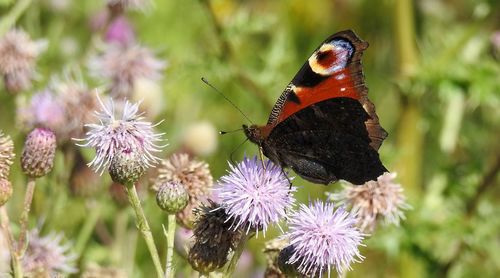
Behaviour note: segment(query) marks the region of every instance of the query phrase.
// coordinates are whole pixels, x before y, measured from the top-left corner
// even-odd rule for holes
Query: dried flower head
[[[0,73],[3,77],[5,86],[8,91],[15,92],[28,89],[31,87],[31,83],[36,73],[35,68],[36,58],[46,47],[46,41],[32,41],[28,34],[20,29],[12,29],[5,34],[0,40]]]
[[[12,185],[10,181],[6,179],[2,178],[0,178],[0,207],[1,207],[11,198],[13,191]]]
[[[203,204],[195,210],[195,214],[196,218],[193,231],[196,242],[207,244],[213,248],[219,248],[222,250],[226,250],[226,254],[231,249],[235,248],[236,244],[240,237],[241,234],[239,230],[230,229],[232,224],[226,221],[228,216],[225,210],[218,204],[209,199],[207,204]]]
[[[227,175],[221,177],[218,188],[216,189],[222,205],[229,216],[227,220],[232,222],[234,229],[242,228],[248,231],[252,229],[258,231],[263,230],[264,236],[269,224],[277,222],[286,216],[286,211],[291,209],[294,202],[292,194],[296,189],[295,187],[290,188],[290,181],[280,166],[273,164],[269,159],[263,163],[256,158],[250,159],[245,157],[242,162],[236,165],[229,164],[230,168]]]
[[[13,164],[13,160],[15,156],[14,151],[14,147],[13,142],[10,137],[11,136],[5,135],[0,131],[0,178],[4,179],[8,177],[10,170],[11,165]]]
[[[237,242],[240,240],[241,232],[231,229],[231,224],[226,221],[228,217],[224,209],[214,202],[209,199],[209,204],[201,206],[195,210],[196,220],[193,231],[195,241],[194,245],[190,248],[188,256],[188,261],[194,269],[202,273],[208,273],[220,268],[227,262],[227,258],[230,251],[235,249]]]
[[[404,215],[403,211],[411,208],[406,202],[406,198],[403,193],[403,188],[394,181],[396,174],[386,172],[377,178],[377,181],[369,181],[362,185],[345,184],[344,188],[341,192],[329,195],[331,199],[337,201],[341,204],[352,208],[357,214],[358,224],[363,231],[371,232],[375,229],[378,219],[382,218],[388,223],[399,225],[400,219],[404,219]]]
[[[90,72],[94,74],[97,78],[105,78],[111,81],[110,89],[112,96],[118,97],[130,97],[134,88],[134,82],[139,78],[145,78],[153,80],[159,80],[162,76],[162,72],[166,67],[166,62],[160,60],[155,57],[152,51],[145,47],[137,45],[122,46],[115,44],[107,44],[102,53],[92,58],[89,62]]]
[[[135,40],[135,34],[133,28],[125,16],[119,16],[112,21],[109,25],[105,35],[105,41],[109,43],[115,43],[122,46],[126,46],[132,44]]]
[[[160,186],[159,190],[157,191],[156,198],[157,203],[160,208],[169,214],[174,214],[180,211],[185,208],[188,202],[189,196],[187,191],[184,185],[179,182],[175,181],[167,182]]]
[[[23,268],[28,277],[53,277],[58,274],[68,274],[75,273],[79,270],[75,267],[77,257],[75,253],[70,252],[71,246],[69,243],[63,244],[63,235],[52,232],[52,233],[44,237],[40,236],[38,230],[35,229],[30,232],[29,237],[29,243],[22,262]]]
[[[152,6],[152,4],[151,0],[107,0],[108,4],[111,5],[118,5],[126,9],[135,10],[144,10]]]
[[[343,207],[335,208],[334,203],[324,203],[319,200],[308,206],[301,204],[300,209],[291,215],[289,221],[289,230],[285,236],[290,238],[289,258],[286,263],[294,266],[299,273],[311,277],[321,277],[326,272],[330,275],[332,265],[336,269],[339,275],[346,270],[350,270],[350,264],[353,262],[360,262],[363,258],[359,252],[358,247],[361,243],[364,236],[355,225],[356,221],[355,215],[346,211]]]
[[[157,191],[160,185],[169,181],[176,181],[182,183],[185,187],[189,196],[189,201],[187,206],[176,215],[178,220],[184,227],[191,227],[194,219],[192,210],[200,205],[203,200],[207,197],[213,184],[213,178],[210,172],[207,162],[195,160],[186,154],[173,154],[166,160],[162,161],[161,165],[158,169],[158,175],[153,184],[152,189]]]
[[[102,110],[96,114],[100,122],[99,124],[86,124],[89,130],[86,134],[87,138],[77,140],[86,142],[78,146],[95,148],[96,152],[96,157],[88,164],[97,172],[102,172],[108,168],[113,173],[112,177],[116,177],[122,180],[131,178],[142,174],[145,170],[161,160],[154,154],[160,152],[165,145],[158,145],[162,140],[163,133],[155,133],[153,128],[157,126],[143,120],[143,114],[138,112],[139,103],[132,104],[126,101],[121,109],[116,109],[111,99],[106,106],[99,98]],[[119,112],[121,112],[121,117],[118,117]],[[129,173],[119,171],[131,171]]]
[[[56,136],[51,130],[44,128],[36,128],[28,134],[21,157],[21,164],[23,172],[30,177],[35,178],[41,177],[52,171],[56,148]]]

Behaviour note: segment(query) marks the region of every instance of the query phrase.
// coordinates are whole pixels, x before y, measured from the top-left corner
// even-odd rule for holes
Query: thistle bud
[[[11,197],[13,192],[12,185],[8,180],[1,178],[0,179],[0,207],[4,205],[10,198]]]
[[[38,178],[43,176],[50,172],[53,167],[56,145],[56,136],[51,130],[44,128],[36,128],[28,134],[21,157],[21,164],[23,172],[30,177],[34,178]]]
[[[146,171],[146,165],[139,153],[132,149],[127,149],[123,150],[118,150],[114,155],[110,164],[109,169],[109,173],[113,181],[119,183],[123,185],[132,185],[136,183],[139,179]]]
[[[156,200],[159,207],[163,210],[169,214],[173,214],[178,212],[185,208],[189,200],[189,196],[186,189],[184,185],[179,182],[174,181],[170,181],[165,183],[161,185],[156,195]]]
[[[15,155],[14,152],[14,146],[12,141],[10,137],[8,136],[4,136],[2,132],[0,132],[0,178],[7,178],[8,175],[10,171],[10,167],[13,163],[13,159]]]

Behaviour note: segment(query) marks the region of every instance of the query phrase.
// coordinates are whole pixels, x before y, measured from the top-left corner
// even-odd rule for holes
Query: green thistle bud
[[[52,170],[56,148],[56,136],[51,130],[44,128],[36,128],[28,134],[21,157],[21,164],[23,172],[30,177],[37,178],[44,176]]]
[[[13,163],[13,159],[15,155],[14,152],[14,146],[10,136],[4,136],[4,135],[0,130],[0,178],[7,178],[8,175],[10,171],[10,167]]]
[[[4,205],[10,198],[12,196],[13,190],[12,185],[9,180],[4,179],[0,179],[0,207]]]
[[[140,153],[131,149],[127,149],[125,150],[118,150],[114,155],[112,159],[108,170],[111,177],[113,181],[119,183],[123,185],[134,185],[145,172],[147,164],[144,162]]]
[[[166,212],[170,214],[173,214],[178,212],[185,208],[189,200],[189,196],[187,191],[184,185],[179,182],[175,181],[170,181],[162,184],[157,192],[156,196],[156,200],[159,207]]]

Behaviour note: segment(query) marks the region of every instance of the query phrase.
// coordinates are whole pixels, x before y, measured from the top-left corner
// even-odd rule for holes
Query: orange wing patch
[[[277,123],[281,122],[298,111],[316,103],[336,97],[349,97],[358,100],[360,99],[360,95],[356,89],[349,69],[344,69],[337,72],[332,76],[326,79],[314,87],[293,87],[290,93],[296,96],[291,98],[298,101],[288,101],[284,104],[283,109],[278,118]]]

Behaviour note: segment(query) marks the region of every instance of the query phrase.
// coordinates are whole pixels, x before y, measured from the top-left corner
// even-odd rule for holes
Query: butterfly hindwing
[[[368,180],[375,179],[386,170],[380,161],[378,154],[369,144],[368,133],[364,127],[364,123],[369,117],[358,101],[345,97],[340,97],[316,103],[305,109],[299,111],[292,115],[276,126],[262,146],[265,154],[274,161],[291,168],[298,174],[311,182],[327,184],[340,179],[344,179],[356,184],[361,184]]]

